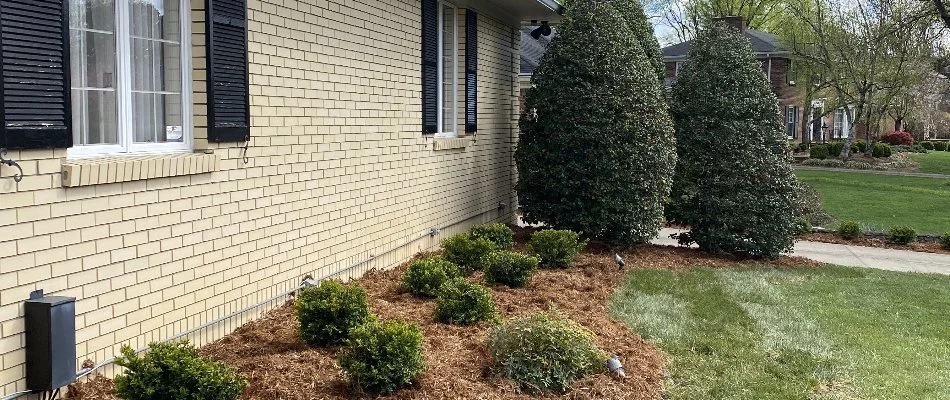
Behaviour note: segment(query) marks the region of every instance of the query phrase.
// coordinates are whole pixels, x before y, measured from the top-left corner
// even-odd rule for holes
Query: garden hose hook
[[[23,177],[23,170],[21,166],[15,161],[4,157],[7,153],[7,149],[0,149],[0,163],[8,166],[17,168],[19,170],[19,174],[14,174],[13,178],[15,182],[20,182]]]

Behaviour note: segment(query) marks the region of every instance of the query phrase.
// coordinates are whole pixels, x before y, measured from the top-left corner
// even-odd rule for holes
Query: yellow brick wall
[[[518,31],[482,13],[479,17],[479,132],[464,149],[434,150],[434,138],[421,136],[420,0],[249,0],[249,55],[251,79],[252,139],[249,164],[242,163],[240,144],[208,144],[204,138],[204,0],[192,0],[196,150],[211,149],[221,160],[218,172],[99,185],[63,188],[61,171],[67,150],[12,151],[8,156],[19,161],[26,175],[20,184],[9,178],[14,170],[3,166],[0,175],[0,395],[25,389],[23,302],[34,289],[77,298],[77,356],[101,362],[115,355],[121,343],[136,347],[183,332],[296,287],[306,273],[321,277],[356,265],[340,276],[355,277],[368,268],[392,266],[474,222],[512,219],[514,169],[512,156],[517,126]],[[284,298],[188,337],[200,344],[217,338]],[[426,235],[430,227],[447,228],[434,238]],[[510,205],[503,211],[495,210],[499,201]]]

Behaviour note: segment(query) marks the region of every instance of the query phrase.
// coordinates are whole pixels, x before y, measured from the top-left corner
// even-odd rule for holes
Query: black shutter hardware
[[[477,74],[478,52],[478,40],[477,13],[472,10],[466,10],[466,45],[465,52],[466,56],[465,63],[465,133],[475,133],[477,130]]]
[[[69,46],[69,0],[0,0],[0,76],[0,100],[2,107],[0,114],[0,148],[17,149],[65,148],[72,146],[72,123],[70,95]]]
[[[433,134],[438,132],[438,114],[439,110],[438,97],[438,68],[439,60],[438,56],[439,48],[438,4],[437,0],[422,0],[422,84],[423,134]]]
[[[250,119],[247,34],[247,8],[245,0],[206,0],[207,93],[208,113],[208,141],[213,142],[250,142]]]

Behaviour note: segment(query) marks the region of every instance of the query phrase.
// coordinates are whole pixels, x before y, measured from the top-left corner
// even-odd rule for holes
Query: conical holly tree
[[[696,242],[703,250],[755,257],[772,257],[791,249],[794,242],[794,228],[793,209],[795,180],[786,150],[787,143],[777,102],[759,62],[755,58],[748,40],[734,28],[719,22],[711,22],[699,33],[673,88],[671,109],[676,131],[678,162],[667,216],[673,222],[689,226],[690,230],[685,239]]]
[[[663,204],[669,193],[675,159],[672,125],[663,97],[663,90],[634,33],[608,2],[576,0],[570,3],[564,22],[533,75],[532,86],[525,98],[526,111],[521,120],[522,130],[515,155],[519,177],[516,187],[524,220],[582,232],[586,236],[612,244],[629,245],[645,242],[656,236],[663,212]]]
[[[653,25],[651,24],[640,0],[613,0],[613,5],[633,32],[643,50],[646,57],[657,75],[658,79],[662,81],[665,76],[665,65],[660,45],[654,33]]]

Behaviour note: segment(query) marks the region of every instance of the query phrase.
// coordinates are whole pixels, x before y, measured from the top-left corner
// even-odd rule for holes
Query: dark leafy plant
[[[824,144],[814,144],[810,147],[809,154],[810,159],[817,159],[821,160],[825,159],[829,157],[829,147]]]
[[[537,258],[510,251],[496,251],[485,256],[484,262],[485,277],[485,281],[489,283],[500,283],[512,287],[522,287],[527,284],[537,267],[539,262]]]
[[[493,223],[489,224],[481,224],[473,226],[469,232],[471,239],[486,239],[494,243],[498,249],[509,249],[513,247],[515,243],[514,238],[514,233],[507,225],[500,223]]]
[[[461,233],[452,236],[441,241],[441,245],[443,249],[442,257],[448,261],[458,265],[460,272],[464,275],[468,275],[475,271],[482,269],[481,260],[483,256],[496,249],[496,245],[492,241],[482,238],[473,238],[467,233]]]
[[[859,223],[854,221],[850,221],[846,220],[839,223],[837,230],[838,235],[846,239],[853,239],[863,234],[862,230]]]
[[[929,151],[934,150],[935,150],[935,147],[933,142],[928,141],[924,141],[920,143],[923,148]]]
[[[492,328],[488,335],[488,348],[499,372],[507,378],[519,383],[521,389],[532,393],[549,392],[564,393],[574,380],[588,374],[602,371],[607,355],[596,347],[593,333],[571,320],[553,313],[539,313],[533,315],[514,318]]]
[[[425,297],[435,297],[443,283],[453,278],[461,276],[458,266],[440,257],[428,257],[417,261],[410,264],[402,278],[402,284],[404,288],[415,295]]]
[[[853,146],[855,147],[854,152],[861,153],[865,153],[867,150],[867,144],[868,143],[863,140],[858,140],[854,141]]]
[[[838,141],[829,144],[829,155],[836,157],[841,153],[844,147],[844,142]]]
[[[807,234],[812,232],[813,227],[809,221],[805,219],[796,219],[796,227],[798,234]]]
[[[557,36],[549,46],[532,78],[532,87],[525,95],[525,112],[521,119],[521,133],[515,155],[519,176],[516,187],[524,220],[529,223],[541,222],[560,229],[571,229],[610,244],[627,245],[647,242],[657,234],[663,215],[663,204],[669,193],[675,157],[672,129],[658,72],[648,60],[637,36],[610,2],[571,1]]]
[[[478,322],[492,320],[497,316],[496,307],[489,290],[483,286],[469,282],[463,278],[457,278],[444,283],[439,292],[435,312],[435,320],[439,322],[460,325],[471,325]]]
[[[945,249],[950,249],[950,232],[947,232],[942,235],[940,239],[940,242]]]
[[[421,374],[424,368],[422,349],[423,336],[419,327],[412,323],[400,321],[376,321],[362,325],[354,330],[347,342],[348,348],[340,356],[339,363],[349,384],[361,391],[376,394],[390,393],[410,383]]]
[[[371,319],[365,291],[355,283],[346,285],[336,280],[323,280],[319,286],[303,289],[296,300],[295,309],[300,325],[300,334],[302,339],[310,345],[323,347],[342,343],[349,335],[352,330]]]
[[[944,141],[936,141],[938,142],[933,142],[933,144],[934,150],[939,151],[946,151],[948,147],[948,143]]]
[[[641,3],[637,1],[619,0],[612,0],[611,4],[624,19],[628,27],[632,32],[643,50],[646,58],[649,62],[657,76],[658,81],[662,82],[666,75],[665,63],[663,57],[661,47],[655,35],[653,25],[650,21]]]
[[[566,268],[572,266],[575,257],[587,244],[586,240],[581,240],[578,233],[568,230],[542,230],[534,233],[528,243],[528,247],[531,252],[538,257],[540,266],[544,268]]]
[[[800,153],[809,151],[809,147],[808,143],[801,142],[803,143],[798,143],[796,147],[795,148],[795,152],[796,152]]]
[[[881,136],[880,139],[881,142],[892,145],[914,145],[914,139],[912,135],[907,132],[901,131],[895,131]]]
[[[689,237],[703,250],[752,257],[773,257],[792,248],[796,231],[794,209],[796,185],[790,158],[784,150],[787,139],[782,118],[776,107],[777,99],[747,39],[735,29],[721,22],[710,22],[698,34],[672,90],[671,111],[675,124],[678,158],[674,183],[667,214],[671,222],[690,227]],[[811,151],[820,151],[821,146],[813,145]]]
[[[121,346],[121,356],[116,358],[115,363],[126,369],[125,373],[116,377],[114,381],[116,395],[120,398],[128,400],[161,400],[182,399],[205,400],[233,400],[238,398],[246,387],[246,381],[227,365],[199,355],[196,349],[187,342],[170,342],[166,343],[150,343],[148,351],[140,358],[130,346]]]
[[[885,158],[891,156],[892,152],[890,145],[883,143],[877,142],[874,146],[872,150],[872,156],[876,158]]]
[[[899,244],[906,245],[917,240],[917,236],[916,231],[912,228],[908,226],[898,225],[890,228],[888,232],[888,236],[889,240],[895,243]]]

